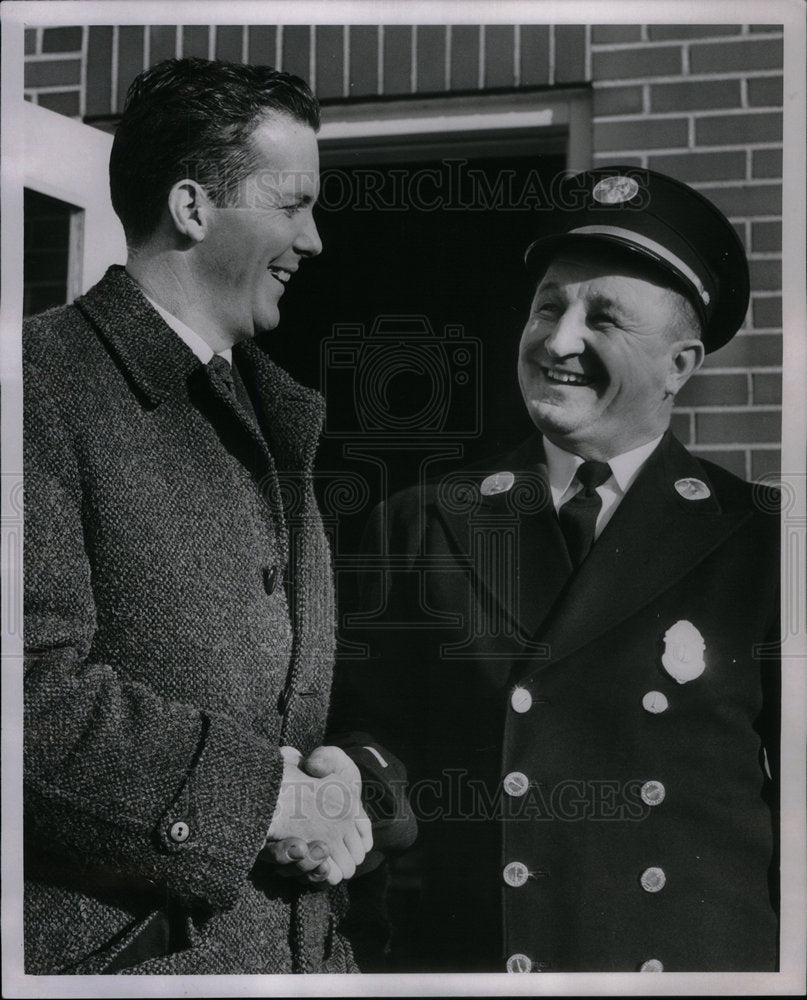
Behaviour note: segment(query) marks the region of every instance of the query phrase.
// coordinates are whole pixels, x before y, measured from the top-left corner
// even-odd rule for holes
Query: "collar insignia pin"
[[[511,489],[515,481],[515,477],[513,473],[509,471],[503,471],[491,475],[485,478],[480,486],[480,491],[483,496],[487,496],[505,492]]]
[[[692,501],[706,499],[711,496],[711,492],[708,486],[702,480],[695,478],[684,478],[676,481],[674,485],[677,492],[685,499]]]
[[[669,675],[681,685],[702,675],[705,668],[704,654],[705,643],[698,629],[688,621],[682,620],[677,622],[668,629],[664,636],[665,649],[661,658],[662,664]]]

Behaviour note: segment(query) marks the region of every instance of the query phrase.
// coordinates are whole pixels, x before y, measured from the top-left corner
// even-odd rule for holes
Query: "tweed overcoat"
[[[351,952],[336,928],[341,891],[300,886],[256,862],[274,811],[282,774],[281,745],[296,746],[304,755],[322,742],[332,674],[333,604],[329,551],[312,490],[312,464],[324,409],[320,395],[295,383],[252,342],[235,347],[234,356],[254,393],[262,434],[153,309],[121,267],[114,267],[76,303],[34,317],[24,332],[25,554],[25,943],[27,972],[279,973],[352,970]],[[163,944],[151,958],[146,943],[154,931]]]
[[[774,783],[778,753],[778,501],[774,492],[753,487],[709,462],[699,462],[667,432],[579,569],[573,574],[548,486],[540,438],[491,463],[397,495],[378,508],[366,545],[362,633],[371,658],[351,664],[338,679],[337,709],[398,754],[408,767],[412,807],[420,825],[422,950],[411,962],[419,968],[453,971],[713,971],[773,969],[777,961]],[[689,622],[688,628],[682,641],[664,637],[677,622]]]

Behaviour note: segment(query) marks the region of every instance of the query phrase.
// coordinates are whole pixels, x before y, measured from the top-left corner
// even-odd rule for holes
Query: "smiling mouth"
[[[559,384],[575,386],[589,386],[595,382],[593,378],[582,374],[541,366],[541,369],[548,381]]]
[[[271,275],[284,285],[291,279],[291,272],[287,270],[270,266],[268,269]]]

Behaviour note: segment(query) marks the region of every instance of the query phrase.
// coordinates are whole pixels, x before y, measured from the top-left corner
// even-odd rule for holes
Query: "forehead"
[[[675,290],[654,268],[640,259],[629,259],[624,255],[612,254],[605,250],[584,248],[580,249],[564,249],[553,257],[538,284],[538,289],[550,285],[562,287],[569,285],[585,285],[589,290],[597,292],[607,290],[612,294],[622,291],[626,294],[667,292]]]
[[[278,190],[301,197],[315,199],[319,189],[319,158],[316,134],[310,126],[285,115],[277,114],[264,117],[249,136],[255,168],[247,178],[247,186],[254,189],[267,191]]]

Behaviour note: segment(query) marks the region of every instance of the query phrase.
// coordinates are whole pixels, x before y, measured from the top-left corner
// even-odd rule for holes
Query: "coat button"
[[[272,595],[276,589],[278,574],[278,567],[275,565],[264,568],[263,575],[264,587],[267,595]]]
[[[658,781],[648,781],[642,785],[640,792],[641,797],[644,803],[650,806],[654,806],[659,804],[664,800],[666,793],[664,785]]]
[[[526,775],[521,772],[514,771],[507,774],[503,780],[503,786],[506,793],[511,796],[517,797],[525,794],[529,786],[529,780]]]
[[[640,882],[643,889],[650,893],[659,892],[664,886],[666,882],[666,876],[663,870],[658,867],[649,867],[644,871],[640,877]]]
[[[639,971],[642,972],[663,972],[664,968],[663,963],[657,959],[649,959],[641,964]]]
[[[176,821],[171,827],[169,833],[171,839],[176,843],[183,843],[188,839],[190,831],[188,825],[182,821]]]
[[[521,687],[516,687],[511,694],[511,705],[514,711],[518,713],[525,713],[529,711],[532,705],[533,699],[528,689]]]
[[[520,862],[511,862],[504,868],[503,875],[505,882],[512,887],[519,887],[525,884],[529,876],[529,872],[526,866]]]
[[[532,969],[532,963],[528,956],[520,953],[516,953],[508,957],[506,964],[507,973],[529,973]]]
[[[668,699],[662,692],[656,691],[649,691],[644,696],[642,700],[643,709],[652,714],[658,714],[664,712],[668,707]]]

